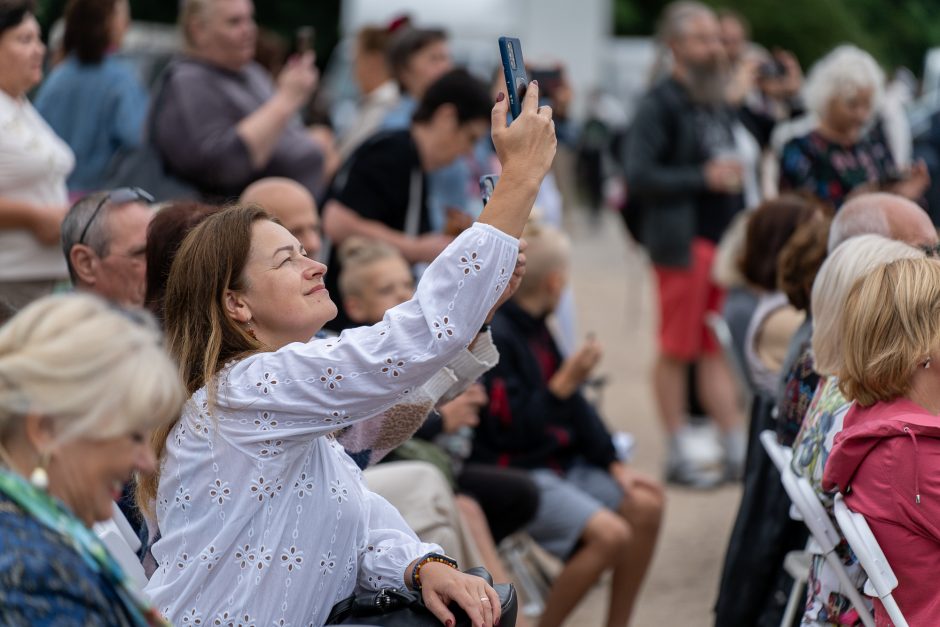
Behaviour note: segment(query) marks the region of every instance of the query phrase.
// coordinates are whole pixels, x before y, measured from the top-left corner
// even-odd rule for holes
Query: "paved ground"
[[[647,262],[640,252],[628,245],[617,215],[610,213],[603,215],[599,224],[593,227],[581,212],[568,217],[568,230],[574,242],[573,277],[578,308],[578,328],[581,337],[593,331],[605,346],[605,356],[599,371],[610,378],[601,403],[603,412],[611,428],[631,431],[637,438],[636,466],[659,476],[664,457],[664,440],[658,425],[649,384],[650,367],[654,353],[655,303]],[[635,627],[677,625],[693,627],[712,625],[711,611],[728,536],[736,513],[741,490],[736,486],[728,486],[705,493],[669,487],[665,524],[651,572],[632,622]],[[588,627],[603,625],[609,583],[598,585],[567,624]]]

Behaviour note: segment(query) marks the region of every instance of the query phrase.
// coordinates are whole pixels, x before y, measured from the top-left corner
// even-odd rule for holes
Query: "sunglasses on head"
[[[109,203],[118,205],[136,201],[150,204],[154,202],[154,197],[144,190],[138,187],[125,187],[112,190],[107,193],[96,206],[89,219],[82,231],[77,243],[84,244],[85,238],[90,227],[97,217],[103,206]]]

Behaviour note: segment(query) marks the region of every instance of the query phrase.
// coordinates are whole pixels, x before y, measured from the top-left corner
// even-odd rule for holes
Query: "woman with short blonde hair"
[[[934,480],[940,470],[940,326],[940,260],[904,258],[876,268],[854,285],[847,299],[842,328],[842,364],[840,386],[847,397],[855,402],[844,418],[844,427],[837,439],[825,467],[823,487],[841,491],[849,508],[864,515],[900,583],[892,594],[910,625],[934,624],[940,612],[940,595],[933,579],[940,554],[940,484]],[[876,624],[890,624],[881,602],[875,599]]]
[[[133,592],[128,580],[89,527],[110,517],[123,488],[138,473],[154,472],[157,460],[147,445],[150,430],[176,419],[185,397],[174,365],[164,352],[154,325],[144,313],[136,320],[91,295],[49,296],[30,305],[0,330],[0,556],[0,624],[46,624],[66,617],[80,624],[138,625],[163,624],[160,616]]]

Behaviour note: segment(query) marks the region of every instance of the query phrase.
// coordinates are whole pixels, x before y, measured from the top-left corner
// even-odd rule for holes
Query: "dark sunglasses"
[[[940,243],[936,244],[930,245],[923,245],[918,248],[923,251],[927,257],[932,258],[940,258]]]
[[[108,192],[106,196],[102,198],[92,213],[90,218],[83,229],[77,243],[84,244],[85,238],[90,227],[97,217],[103,206],[109,203],[118,205],[136,201],[141,201],[147,204],[154,203],[154,197],[144,190],[138,187],[125,187],[115,189]]]

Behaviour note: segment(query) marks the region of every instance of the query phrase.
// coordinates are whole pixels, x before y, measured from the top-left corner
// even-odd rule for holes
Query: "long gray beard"
[[[726,99],[726,92],[729,76],[725,68],[720,66],[688,66],[686,76],[687,82],[686,86],[693,101],[701,105],[714,106],[723,104]]]

